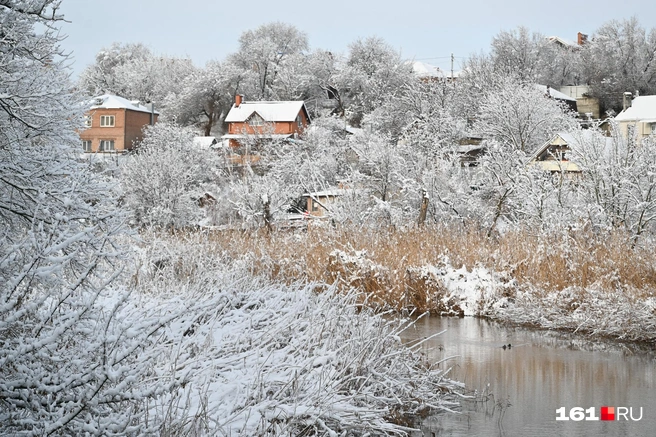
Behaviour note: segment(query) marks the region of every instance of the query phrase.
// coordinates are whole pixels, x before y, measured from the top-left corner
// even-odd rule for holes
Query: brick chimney
[[[239,107],[241,104],[243,100],[243,95],[239,94],[235,96],[235,107]]]
[[[580,46],[584,45],[587,41],[588,35],[584,34],[583,34],[580,32],[578,32],[577,37],[577,42],[579,46]]]
[[[623,97],[623,109],[624,111],[631,107],[632,101],[632,93],[630,92],[624,92]]]

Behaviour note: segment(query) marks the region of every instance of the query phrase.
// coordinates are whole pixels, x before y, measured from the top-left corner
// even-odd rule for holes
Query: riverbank
[[[491,238],[473,229],[444,227],[401,230],[380,230],[316,228],[301,232],[246,233],[233,231],[178,235],[177,238],[196,240],[206,251],[222,254],[256,274],[285,282],[313,282],[333,284],[343,292],[353,289],[362,293],[360,304],[377,309],[459,316],[470,315],[548,329],[568,330],[592,336],[643,342],[656,342],[656,257],[646,240],[641,246],[620,233],[597,235],[585,232],[569,232],[558,235],[543,235],[522,231]]]

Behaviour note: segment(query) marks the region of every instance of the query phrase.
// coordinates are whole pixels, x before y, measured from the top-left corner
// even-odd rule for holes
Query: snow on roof
[[[275,140],[282,139],[292,138],[294,134],[226,134],[221,137],[221,139],[271,139]]]
[[[618,121],[636,121],[649,122],[652,120],[656,119],[656,95],[651,96],[643,96],[635,97],[631,103],[631,107],[619,113],[614,119]]]
[[[234,104],[225,119],[225,122],[245,122],[255,112],[267,122],[293,122],[304,107],[304,101],[261,101],[247,102],[243,101],[238,108]]]
[[[151,113],[151,110],[137,101],[131,101],[122,97],[110,94],[104,94],[93,98],[90,102],[92,104],[91,109],[126,109],[135,111]],[[156,115],[160,112],[154,111]]]
[[[213,146],[217,144],[218,140],[213,136],[196,136],[193,140],[194,146],[202,150],[207,150],[211,148]]]
[[[578,44],[570,40],[565,39],[557,36],[550,36],[546,38],[546,39],[552,42],[555,42],[560,44],[564,46],[574,47],[578,48],[579,46]]]
[[[442,77],[443,75],[441,71],[438,67],[418,61],[414,61],[412,64],[412,69],[415,74],[420,77]]]
[[[329,189],[327,190],[308,193],[304,193],[303,196],[314,198],[321,197],[334,197],[341,196],[346,194],[351,190],[340,188],[335,188],[333,189]]]
[[[419,77],[422,78],[426,77],[443,78],[451,77],[451,73],[442,70],[438,67],[419,61],[408,61],[411,65],[414,74]],[[460,72],[456,71],[457,72],[453,72],[453,77],[456,78],[460,76]]]
[[[535,84],[535,87],[540,90],[544,93],[549,95],[549,96],[559,100],[563,100],[572,101],[576,102],[576,99],[569,96],[553,88],[543,85]]]

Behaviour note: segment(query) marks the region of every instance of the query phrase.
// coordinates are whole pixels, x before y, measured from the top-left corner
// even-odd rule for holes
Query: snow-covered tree
[[[583,58],[584,76],[591,86],[594,97],[599,98],[603,107],[617,111],[622,110],[622,97],[624,92],[638,92],[642,94],[656,94],[656,28],[648,32],[639,23],[636,17],[625,20],[612,20],[602,25],[593,35],[584,46],[582,54]]]
[[[79,87],[89,95],[96,95],[106,93],[111,93],[130,99],[139,100],[143,102],[152,102],[159,106],[164,105],[166,99],[170,94],[178,95],[187,82],[186,78],[196,70],[190,59],[154,55],[144,44],[126,44],[114,43],[108,48],[104,48],[97,54],[95,63],[87,67],[79,79]]]
[[[559,102],[551,98],[533,84],[520,82],[514,77],[505,77],[499,87],[488,90],[484,95],[479,105],[477,120],[473,128],[482,135],[492,137],[500,143],[514,149],[530,153],[550,138],[555,132],[566,131],[576,127],[575,119]]]
[[[127,97],[127,93],[126,89],[129,84],[122,81],[117,75],[117,69],[122,66],[137,61],[145,61],[153,56],[150,50],[144,45],[140,43],[129,43],[123,44],[115,42],[109,47],[104,47],[96,54],[95,63],[90,65],[84,70],[80,76],[79,83],[80,88],[89,95],[97,95],[107,93],[112,93]]]
[[[121,239],[125,237],[124,216],[116,207],[112,188],[84,162],[79,162],[80,144],[75,129],[82,127],[83,101],[72,92],[66,58],[62,53],[59,26],[63,18],[59,11],[60,2],[53,0],[5,0],[0,3],[0,84],[0,274],[0,419],[3,435],[121,435],[150,433],[153,429],[133,418],[145,415],[146,399],[164,391],[172,383],[145,377],[152,369],[153,359],[160,354],[153,337],[168,318],[142,312],[137,316],[127,301],[128,294],[116,286],[126,264]]]
[[[539,33],[531,33],[528,28],[521,26],[516,29],[508,31],[502,31],[493,38],[491,45],[491,58],[496,72],[507,75],[515,75],[522,81],[539,82],[540,76],[545,66],[545,61],[546,53],[552,48],[545,36]]]
[[[267,100],[277,98],[272,87],[278,76],[285,67],[285,63],[289,58],[302,55],[308,50],[308,43],[307,36],[292,25],[280,22],[273,22],[261,26],[256,29],[244,32],[239,39],[239,51],[229,57],[228,61],[245,71],[254,72],[249,78],[253,79],[251,84],[247,80],[244,84],[244,94],[249,98],[257,100]]]
[[[163,106],[166,110],[166,119],[172,120],[183,126],[200,126],[206,136],[211,135],[215,126],[221,127],[222,123],[234,102],[234,96],[240,92],[240,85],[243,78],[243,72],[233,65],[228,63],[213,62],[208,63],[205,68],[197,69],[185,78],[183,87],[177,93],[173,92],[169,93],[164,101]]]
[[[347,119],[355,126],[359,126],[364,116],[400,96],[405,85],[416,79],[412,74],[411,65],[402,61],[400,54],[382,39],[375,37],[364,39],[359,39],[350,45],[345,65],[335,77],[335,84],[346,112]]]
[[[574,158],[582,168],[583,174],[580,182],[584,190],[592,224],[599,228],[624,228],[636,239],[646,231],[652,229],[656,218],[656,160],[656,143],[652,137],[646,137],[638,143],[635,137],[625,138],[617,126],[612,126],[612,136],[606,137],[600,132],[592,130],[579,132],[577,136],[577,143],[574,148]]]
[[[118,94],[127,98],[139,100],[143,102],[152,102],[160,106],[166,102],[166,98],[171,94],[177,95],[188,81],[188,77],[196,70],[190,59],[161,56],[150,56],[150,57],[134,59],[129,62],[117,66],[114,70],[116,81],[122,85],[122,91]],[[164,115],[168,112],[164,107]]]
[[[194,130],[166,123],[158,123],[146,130],[144,140],[139,144],[137,153],[125,158],[121,171],[121,182],[126,205],[133,213],[135,220],[141,225],[167,227],[182,227],[195,224],[202,218],[202,211],[197,202],[204,194],[204,189],[214,190],[217,180],[216,175],[218,171],[218,156],[214,151],[200,150],[194,145]]]

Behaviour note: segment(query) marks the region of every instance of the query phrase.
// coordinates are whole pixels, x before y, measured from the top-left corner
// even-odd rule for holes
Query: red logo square
[[[614,407],[601,406],[601,420],[604,421],[614,421],[615,419],[615,414]]]

